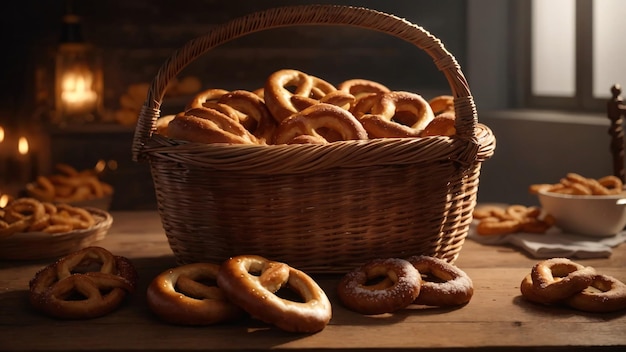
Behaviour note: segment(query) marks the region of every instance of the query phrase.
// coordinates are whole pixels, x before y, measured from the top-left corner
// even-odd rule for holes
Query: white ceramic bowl
[[[603,237],[612,236],[623,230],[626,225],[626,191],[616,195],[596,196],[572,195],[547,192],[543,190],[538,193],[539,201],[544,211],[554,217],[556,221],[556,226],[565,232],[585,235]]]

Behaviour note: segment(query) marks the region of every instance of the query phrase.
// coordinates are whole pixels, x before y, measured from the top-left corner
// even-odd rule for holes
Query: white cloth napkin
[[[584,259],[589,258],[605,258],[610,256],[612,252],[612,248],[626,241],[626,231],[621,232],[614,236],[608,237],[595,237],[563,233],[560,229],[553,227],[544,234],[518,233],[495,236],[482,236],[477,234],[473,225],[468,234],[468,238],[480,243],[488,245],[497,245],[510,244],[524,250],[536,258],[544,258],[563,257]]]

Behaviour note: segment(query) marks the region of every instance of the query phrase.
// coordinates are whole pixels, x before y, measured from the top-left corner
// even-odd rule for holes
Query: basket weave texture
[[[490,129],[478,122],[474,101],[465,78],[457,62],[438,39],[422,28],[398,17],[365,8],[329,5],[305,5],[270,9],[232,20],[189,42],[173,54],[163,65],[153,81],[137,123],[132,149],[134,160],[149,162],[156,191],[159,212],[171,248],[180,264],[205,261],[220,262],[233,255],[254,254],[281,261],[310,272],[343,272],[376,257],[404,257],[417,254],[430,255],[454,262],[458,256],[468,231],[476,201],[481,163],[491,157],[495,148],[495,138]],[[191,143],[169,139],[154,133],[161,103],[168,84],[189,63],[216,46],[257,31],[287,26],[327,24],[351,26],[382,32],[409,42],[429,54],[448,81],[455,100],[456,135],[452,137],[370,139],[366,141],[342,141],[324,145],[235,145]]]
[[[96,208],[84,207],[95,219],[95,225],[90,228],[71,231],[64,233],[57,233],[53,234],[40,232],[24,233],[18,233],[0,240],[0,259],[7,260],[30,260],[51,259],[58,258],[86,247],[104,239],[113,222],[112,216],[108,212]]]

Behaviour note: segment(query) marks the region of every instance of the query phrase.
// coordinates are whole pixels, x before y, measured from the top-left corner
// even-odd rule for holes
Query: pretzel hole
[[[284,285],[276,292],[275,293],[276,296],[283,299],[295,302],[301,303],[305,303],[305,301],[300,293],[296,291],[296,289],[288,285]]]

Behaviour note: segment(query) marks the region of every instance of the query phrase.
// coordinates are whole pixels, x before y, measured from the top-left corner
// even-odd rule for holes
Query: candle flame
[[[5,136],[5,132],[3,127],[1,125],[0,128],[0,143],[4,141]]]
[[[27,138],[22,136],[22,137],[19,138],[18,143],[18,151],[20,155],[26,155],[29,151],[29,144]]]
[[[3,194],[0,197],[0,208],[5,208],[8,203],[10,199],[9,195]]]
[[[97,93],[92,89],[93,77],[91,73],[81,69],[79,72],[66,73],[63,78],[62,85],[62,99],[68,103],[92,103],[96,101],[97,97]]]

